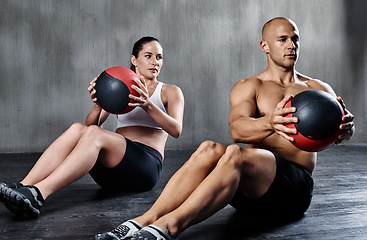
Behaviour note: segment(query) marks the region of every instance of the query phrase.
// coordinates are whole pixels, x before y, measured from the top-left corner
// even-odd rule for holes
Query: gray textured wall
[[[183,90],[186,102],[183,133],[180,139],[169,139],[167,147],[173,149],[193,148],[206,139],[231,143],[227,120],[229,111],[228,95],[235,82],[264,70],[266,66],[265,57],[259,48],[260,32],[263,23],[276,16],[290,17],[297,22],[301,33],[301,53],[297,68],[300,72],[325,81],[332,85],[338,94],[342,96],[350,109],[356,116],[357,132],[352,143],[367,143],[365,123],[366,109],[366,19],[365,14],[367,1],[317,0],[279,0],[275,1],[241,0],[77,0],[0,0],[0,76],[1,80],[0,95],[0,152],[19,152],[42,151],[73,122],[82,122],[93,105],[89,98],[87,88],[91,79],[108,67],[118,65],[129,66],[129,59],[133,43],[142,36],[151,35],[160,39],[164,48],[165,62],[160,78],[164,82],[178,85]],[[115,126],[115,119],[110,118],[104,127],[113,130]]]

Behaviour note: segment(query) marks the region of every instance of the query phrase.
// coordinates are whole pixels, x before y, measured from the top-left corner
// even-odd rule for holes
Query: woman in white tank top
[[[94,85],[96,78],[92,80],[88,89],[95,105],[86,118],[85,124],[75,123],[48,147],[28,174],[20,183],[0,183],[0,199],[11,212],[18,214],[25,214],[38,217],[42,205],[47,197],[53,193],[67,186],[90,172],[95,181],[101,186],[118,191],[145,191],[151,189],[159,179],[167,136],[179,137],[182,130],[184,103],[183,95],[179,87],[161,83],[157,79],[163,63],[163,50],[158,40],[152,37],[143,37],[135,43],[131,57],[131,69],[135,71],[140,78],[133,87],[139,94],[139,97],[129,96],[137,102],[129,105],[135,106],[135,110],[124,116],[118,117],[118,127],[115,132],[106,131],[100,127],[110,114],[103,110],[96,102]]]

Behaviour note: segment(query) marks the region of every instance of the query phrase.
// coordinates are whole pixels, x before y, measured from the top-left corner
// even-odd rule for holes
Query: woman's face
[[[138,53],[138,57],[137,58],[133,55],[131,56],[131,60],[132,64],[136,67],[136,72],[138,76],[142,76],[146,79],[156,79],[158,76],[160,72],[161,68],[163,64],[163,50],[161,45],[156,41],[152,41],[144,44],[141,51]]]

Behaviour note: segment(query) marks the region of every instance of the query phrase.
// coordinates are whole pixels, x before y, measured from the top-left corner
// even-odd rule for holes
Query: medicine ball
[[[292,107],[296,107],[296,112],[286,115],[288,117],[297,117],[299,121],[295,124],[286,124],[287,127],[297,129],[297,134],[288,134],[295,139],[294,140],[293,144],[300,149],[307,151],[314,152],[323,150],[331,146],[335,143],[342,131],[338,128],[342,122],[342,118],[344,114],[342,107],[335,97],[321,90],[308,90],[298,94],[287,103],[286,108]]]
[[[128,68],[119,66],[109,68],[102,72],[98,78],[97,77],[95,88],[96,92],[95,96],[97,99],[97,103],[106,111],[113,114],[123,114],[131,111],[134,107],[127,106],[129,102],[133,103],[134,101],[129,98],[129,94],[140,96],[134,89],[130,88],[132,84],[136,84],[134,80],[139,80],[139,79],[135,72]]]

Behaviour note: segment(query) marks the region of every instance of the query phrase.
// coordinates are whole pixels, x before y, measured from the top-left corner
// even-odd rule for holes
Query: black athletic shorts
[[[104,188],[112,189],[116,191],[147,191],[153,188],[159,180],[162,168],[162,156],[158,151],[142,143],[134,142],[126,138],[126,151],[124,157],[118,165],[112,168],[108,168],[104,166],[98,161],[96,163],[89,173],[97,184]]]
[[[289,216],[303,214],[308,208],[311,202],[313,191],[313,187],[314,183],[311,174],[303,167],[293,162],[287,160],[276,154],[274,154],[276,161],[276,175],[274,180],[267,192],[261,197],[257,199],[253,199],[247,198],[239,189],[236,193],[230,204],[242,213],[253,215],[254,214],[276,214],[287,215]]]

